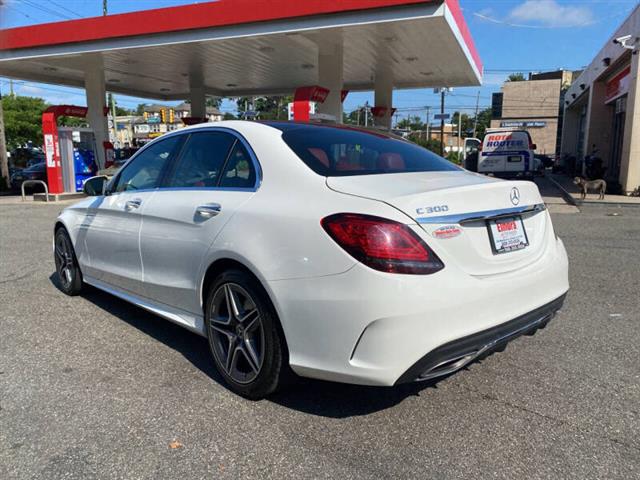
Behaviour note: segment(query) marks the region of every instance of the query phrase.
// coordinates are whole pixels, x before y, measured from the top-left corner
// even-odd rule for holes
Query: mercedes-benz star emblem
[[[517,187],[513,187],[510,194],[510,199],[513,205],[518,205],[520,202],[520,193]]]

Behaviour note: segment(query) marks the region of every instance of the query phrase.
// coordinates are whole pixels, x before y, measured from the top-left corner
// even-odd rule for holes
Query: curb
[[[561,184],[554,179],[551,175],[545,176],[552,182],[555,187],[559,189],[562,196],[567,203],[571,205],[576,207],[580,206],[583,202],[577,200],[567,191],[563,188]]]
[[[607,206],[620,208],[625,207],[640,207],[640,203],[630,202],[603,201],[593,200],[587,201],[579,200],[575,198],[558,182],[555,179],[548,175],[547,177],[560,191],[562,196],[566,202],[572,205],[577,207],[592,206]]]

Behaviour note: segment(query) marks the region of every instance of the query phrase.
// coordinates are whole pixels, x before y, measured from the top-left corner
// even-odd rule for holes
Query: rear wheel
[[[208,340],[216,367],[229,386],[235,392],[250,399],[260,399],[272,393],[280,386],[288,368],[285,343],[280,332],[276,313],[262,286],[249,274],[240,270],[229,270],[218,276],[209,290],[205,319]]]
[[[78,295],[82,289],[82,278],[71,240],[67,232],[64,228],[60,228],[55,232],[54,243],[54,258],[59,282],[62,291],[68,295],[73,296]]]

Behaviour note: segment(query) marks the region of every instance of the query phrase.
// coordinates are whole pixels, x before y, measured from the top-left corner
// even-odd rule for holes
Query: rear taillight
[[[376,270],[391,273],[420,274],[430,274],[445,268],[442,262],[428,246],[407,226],[401,223],[378,217],[366,215],[347,213],[341,213],[326,217],[321,222],[323,228],[342,248],[359,261]]]

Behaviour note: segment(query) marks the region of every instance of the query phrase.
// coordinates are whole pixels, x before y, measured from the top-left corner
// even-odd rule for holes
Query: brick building
[[[559,154],[562,125],[563,98],[564,92],[578,72],[559,70],[552,72],[530,74],[528,80],[520,81],[509,81],[504,83],[499,93],[494,93],[492,100],[492,115],[491,128],[499,128],[509,130],[516,130],[523,129],[529,131],[533,141],[537,146],[536,152],[553,156]]]

